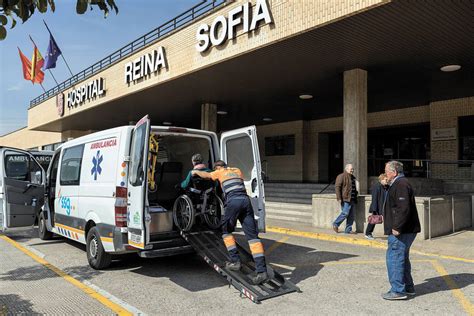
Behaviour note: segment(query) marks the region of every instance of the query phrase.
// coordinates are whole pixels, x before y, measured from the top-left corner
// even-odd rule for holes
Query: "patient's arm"
[[[204,179],[210,179],[212,180],[211,174],[209,172],[193,170],[192,173],[194,175],[196,175]]]

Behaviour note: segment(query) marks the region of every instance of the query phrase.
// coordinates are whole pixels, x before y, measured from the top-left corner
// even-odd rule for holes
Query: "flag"
[[[47,52],[45,58],[45,62],[43,68],[43,70],[45,70],[56,67],[56,63],[57,59],[62,53],[55,40],[52,34],[50,32],[50,38],[48,48],[47,47]]]
[[[23,75],[25,80],[31,80],[31,63],[29,59],[23,54],[19,48],[18,49],[20,55],[21,63],[22,61]]]
[[[44,74],[41,70],[42,67],[44,63],[44,60],[35,44],[34,46],[34,50],[31,62],[31,81],[34,83],[42,83],[44,79]]]

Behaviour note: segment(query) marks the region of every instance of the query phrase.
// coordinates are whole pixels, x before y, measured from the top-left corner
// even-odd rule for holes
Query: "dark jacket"
[[[372,187],[371,189],[372,195],[372,201],[369,209],[369,213],[378,214],[382,215],[385,201],[386,194],[385,194],[387,189],[381,183],[377,181]]]
[[[336,179],[335,186],[336,196],[338,201],[350,202],[351,201],[352,179],[353,175],[350,174],[350,173],[344,172],[340,174],[339,174]],[[357,194],[358,192],[356,190],[356,200],[357,198]],[[354,176],[354,180],[355,182],[355,178]]]
[[[414,193],[412,188],[407,179],[403,176],[398,178],[397,178],[389,188],[388,193],[387,200],[385,204],[384,214],[384,229],[385,235],[391,235],[393,229],[401,233],[417,233],[421,231],[421,227],[416,207]]]

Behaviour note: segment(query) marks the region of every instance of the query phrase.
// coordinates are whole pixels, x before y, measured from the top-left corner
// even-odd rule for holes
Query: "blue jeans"
[[[340,215],[337,217],[333,223],[333,226],[335,226],[339,227],[344,220],[346,220],[346,224],[345,233],[348,233],[352,231],[352,226],[354,221],[355,215],[355,204],[352,200],[349,204],[349,202],[343,202]]]
[[[416,233],[408,233],[406,234],[400,234],[399,236],[389,235],[388,240],[388,246],[386,256],[386,261],[389,281],[391,285],[391,292],[404,294],[407,288],[414,288],[414,283],[411,274],[411,265],[409,257],[409,251],[413,242],[416,237]]]

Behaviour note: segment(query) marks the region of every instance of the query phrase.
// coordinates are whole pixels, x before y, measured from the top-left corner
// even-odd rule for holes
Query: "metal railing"
[[[368,160],[368,174],[372,176],[378,176],[379,174],[384,172],[385,163],[391,160],[396,160],[402,162],[404,165],[404,169],[405,175],[409,177],[426,178],[457,179],[474,180],[474,160],[439,160],[417,159],[402,159],[370,158]]]
[[[86,79],[120,61],[146,46],[155,42],[174,31],[188,24],[219,7],[227,2],[227,0],[212,0],[210,1],[204,0],[188,10],[137,39],[124,46],[118,50],[66,80],[41,95],[30,101],[30,109],[47,99],[72,86],[78,82]]]

